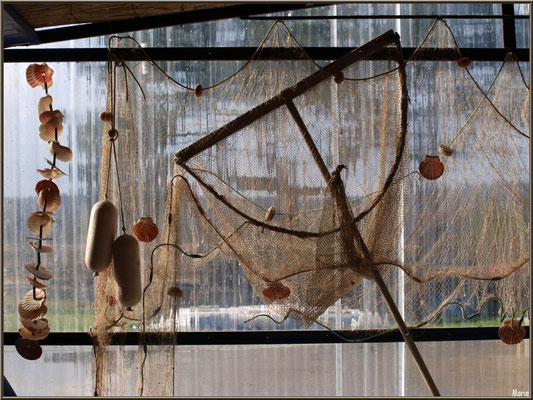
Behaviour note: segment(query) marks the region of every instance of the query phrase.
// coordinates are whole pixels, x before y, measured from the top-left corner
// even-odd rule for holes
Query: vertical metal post
[[[334,132],[339,129],[338,106],[338,85],[331,83],[332,87],[331,96],[333,107],[337,112],[333,119],[333,126],[331,126],[332,147],[333,165],[337,165],[340,164],[339,157],[339,135]],[[338,343],[335,345],[336,383],[336,396],[338,397],[343,396],[343,371],[342,344]],[[342,297],[335,302],[335,329],[342,329]],[[337,27],[337,19],[332,19],[330,23],[330,44],[333,48],[338,46]],[[337,16],[337,5],[332,5],[331,10],[331,15]]]
[[[405,342],[397,342],[397,353],[398,395],[401,396],[405,396]],[[398,217],[402,223],[398,249],[399,249],[400,261],[403,265],[405,261],[404,252],[404,229],[403,225],[404,217],[404,189],[402,186],[401,193],[401,199],[400,214]],[[397,303],[399,311],[402,316],[405,314],[404,309],[404,274],[402,270],[398,269],[397,274],[398,283],[397,292]],[[397,34],[401,37],[402,31],[402,19],[395,19],[395,29]],[[395,4],[395,14],[399,16],[401,13],[401,4]]]
[[[514,4],[510,3],[501,4],[502,15],[510,17],[502,19],[503,36],[503,48],[516,48],[516,31],[514,15]]]

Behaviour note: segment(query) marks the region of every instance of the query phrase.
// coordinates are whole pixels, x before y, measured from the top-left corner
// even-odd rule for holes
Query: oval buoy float
[[[85,263],[90,270],[96,273],[103,271],[109,266],[111,260],[113,243],[116,235],[117,225],[118,211],[114,204],[107,200],[103,200],[98,202],[92,207],[90,215],[85,254]]]

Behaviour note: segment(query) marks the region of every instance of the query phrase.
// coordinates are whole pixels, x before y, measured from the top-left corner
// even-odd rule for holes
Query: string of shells
[[[44,237],[52,233],[55,221],[53,213],[61,207],[61,195],[58,187],[53,180],[67,175],[55,165],[57,161],[69,162],[73,155],[71,149],[60,144],[58,140],[63,131],[63,115],[61,111],[53,109],[53,98],[48,94],[48,90],[52,85],[54,72],[45,62],[43,64],[31,64],[26,70],[26,79],[31,88],[42,87],[45,91],[45,96],[40,98],[38,103],[39,131],[39,138],[48,143],[48,149],[53,157],[52,161],[46,159],[49,167],[36,170],[44,179],[37,182],[35,189],[39,210],[31,213],[26,224],[28,229],[34,237],[29,238],[28,244],[35,250],[36,262],[25,263],[24,267],[29,274],[26,278],[32,289],[24,294],[18,306],[18,310],[22,326],[19,330],[21,337],[16,342],[16,349],[21,356],[30,360],[37,360],[42,354],[42,349],[37,342],[46,338],[50,332],[48,320],[45,316],[48,310],[46,303],[47,296],[46,291],[47,285],[43,282],[52,279],[52,273],[49,268],[44,266],[42,260],[43,255],[53,252],[53,246],[42,243],[53,238]]]

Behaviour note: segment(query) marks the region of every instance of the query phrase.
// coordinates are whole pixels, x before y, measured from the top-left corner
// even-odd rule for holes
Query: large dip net
[[[383,317],[365,326],[382,330],[396,328],[394,303],[408,326],[421,326],[436,322],[450,307],[479,311],[486,303],[497,302],[500,317],[517,318],[522,324],[529,300],[529,92],[515,59],[508,55],[490,88],[484,92],[472,77],[446,23],[438,20],[410,59],[403,60],[398,36],[390,31],[333,62],[321,65],[311,60],[282,23],[274,24],[250,61],[237,67],[231,76],[217,76],[216,65],[212,69],[213,81],[196,88],[198,76],[186,81],[168,65],[159,65],[148,60],[133,62],[120,61],[121,50],[146,55],[132,38],[113,38],[107,91],[109,111],[115,111],[114,127],[120,132],[109,140],[110,122],[106,122],[101,165],[101,190],[121,211],[121,224],[127,231],[139,216],[151,215],[160,227],[157,242],[141,246],[143,300],[132,310],[120,307],[112,267],[96,277],[95,323],[92,329],[95,353],[95,395],[172,395],[174,390],[176,332],[180,331],[180,304],[210,294],[207,281],[233,279],[224,296],[240,297],[238,285],[242,276],[253,288],[257,302],[265,305],[263,315],[250,315],[250,326],[268,318],[281,324],[290,319],[310,327],[341,298],[343,307],[371,309]],[[133,324],[142,332],[134,365],[123,365],[125,347],[108,345]],[[291,60],[271,61],[286,54],[297,55]],[[450,61],[435,61],[445,55]]]

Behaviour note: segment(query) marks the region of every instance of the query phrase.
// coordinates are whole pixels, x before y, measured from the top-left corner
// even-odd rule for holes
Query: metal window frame
[[[143,49],[153,61],[248,61],[257,49],[250,47],[211,47],[207,48],[179,47],[172,47],[158,48],[151,47]],[[72,49],[60,48],[52,49],[14,49],[4,50],[4,63],[33,62],[107,62],[109,56],[107,48],[76,48]],[[513,52],[517,57],[519,61],[529,62],[529,49],[523,48],[462,48],[461,52],[463,56],[469,57],[473,61],[502,61],[509,52]],[[308,47],[303,48],[313,60],[332,60],[337,59],[348,53],[353,48],[345,47]],[[271,49],[265,48],[257,59],[282,60],[290,60],[301,59],[301,53],[288,49]],[[141,61],[146,59],[143,53],[135,49],[113,49],[114,53],[121,59],[125,61]],[[428,60],[455,60],[457,56],[454,51],[443,49],[428,53]],[[408,59],[416,49],[412,47],[402,48],[404,59]],[[387,59],[387,52],[379,52],[370,59]],[[417,59],[422,61],[423,55],[419,49]]]
[[[390,330],[332,330],[289,330],[267,331],[217,331],[175,332],[175,344],[180,346],[191,345],[270,345],[293,344],[377,343],[396,342],[404,342],[398,329]],[[499,340],[498,327],[461,327],[457,328],[410,328],[409,331],[416,342]],[[39,342],[40,345],[69,346],[82,346],[93,345],[90,334],[86,332],[51,332],[49,336]],[[159,333],[121,332],[112,334],[111,345],[136,345],[140,343],[165,345],[160,340]],[[4,346],[14,345],[16,341],[20,336],[18,332],[4,332]],[[525,326],[526,332],[526,339],[529,339],[529,326]]]

